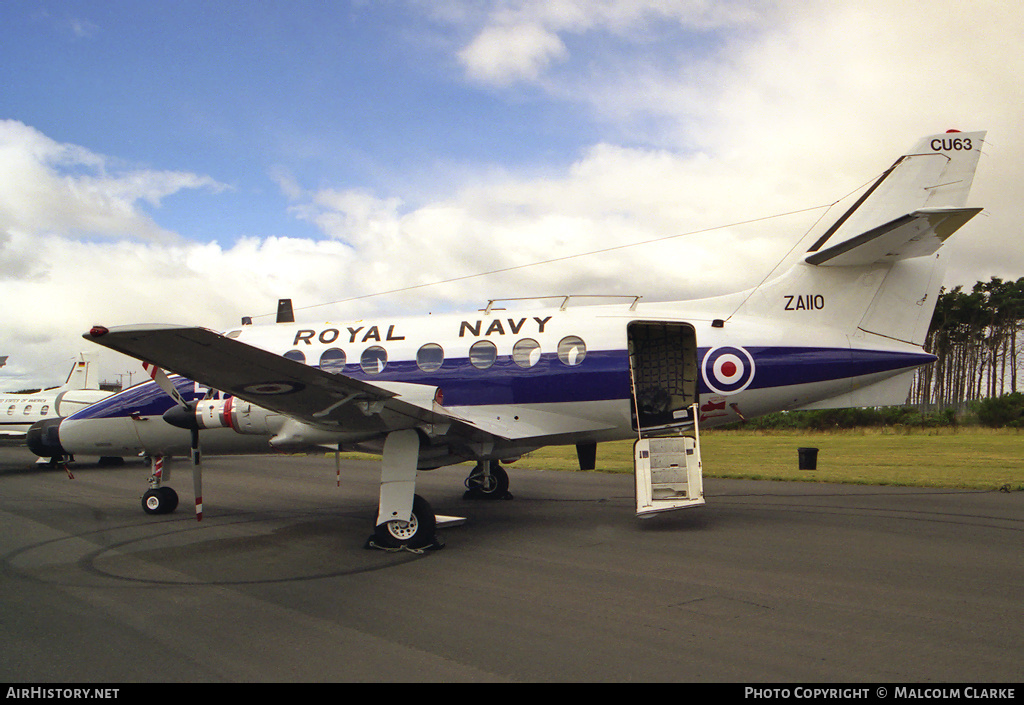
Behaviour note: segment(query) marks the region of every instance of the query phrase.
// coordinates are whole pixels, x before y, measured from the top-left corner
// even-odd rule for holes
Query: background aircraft
[[[0,436],[23,438],[33,424],[44,419],[66,417],[114,393],[100,389],[98,367],[96,363],[97,354],[82,352],[73,366],[64,385],[29,393],[9,393],[0,395]]]
[[[201,507],[198,445],[210,450],[230,435],[267,437],[276,448],[321,445],[358,448],[382,453],[381,491],[374,537],[383,546],[426,546],[434,541],[435,515],[426,500],[415,494],[416,472],[471,459],[478,463],[469,481],[499,494],[507,490],[507,475],[500,464],[544,445],[576,444],[582,465],[593,466],[598,442],[634,438],[638,515],[703,504],[699,426],[725,423],[779,410],[902,404],[915,369],[935,359],[921,349],[942,280],[944,242],[981,210],[965,206],[986,133],[953,132],[925,137],[894,163],[835,221],[804,239],[809,245],[785,274],[748,292],[690,302],[577,305],[567,296],[558,305],[526,310],[519,301],[495,302],[469,314],[382,318],[344,323],[247,325],[224,333],[179,326],[94,327],[85,338],[228,393],[226,397],[200,401],[183,396],[159,368],[153,379],[164,389],[165,420],[184,427],[174,451],[187,446],[195,460],[197,505]],[[53,426],[39,448],[66,451],[84,443],[103,416],[100,404]]]

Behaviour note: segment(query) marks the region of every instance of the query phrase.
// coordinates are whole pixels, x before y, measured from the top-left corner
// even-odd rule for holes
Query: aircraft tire
[[[400,548],[404,547],[416,549],[427,547],[435,543],[436,521],[436,515],[427,501],[419,495],[414,495],[412,516],[409,522],[395,520],[383,523],[375,527],[373,541],[379,546],[385,548]]]
[[[161,488],[151,489],[146,492],[142,499],[142,506],[145,512],[152,515],[172,513],[178,505],[178,497],[175,491],[169,487],[159,487]]]
[[[475,471],[470,475],[466,482],[468,499],[505,499],[510,498],[509,487],[510,482],[507,472],[497,461],[491,461],[489,478],[481,477],[482,473]]]

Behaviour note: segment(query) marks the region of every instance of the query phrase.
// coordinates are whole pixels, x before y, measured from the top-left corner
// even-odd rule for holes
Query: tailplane
[[[986,132],[950,132],[924,138],[886,170],[849,208],[816,237],[802,259],[788,273],[757,288],[733,314],[778,318],[800,325],[846,328],[852,337],[877,336],[920,346],[924,342],[946,267],[940,248],[949,237],[982,210],[966,206]]]

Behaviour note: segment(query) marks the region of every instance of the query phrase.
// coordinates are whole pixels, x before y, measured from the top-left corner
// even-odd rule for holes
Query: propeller
[[[163,418],[171,425],[189,430],[191,437],[190,450],[197,521],[201,521],[203,512],[202,501],[202,477],[201,454],[199,443],[199,427],[196,417],[196,408],[194,404],[190,404],[183,398],[162,368],[147,362],[142,362],[143,367],[156,384],[178,404],[164,413]]]

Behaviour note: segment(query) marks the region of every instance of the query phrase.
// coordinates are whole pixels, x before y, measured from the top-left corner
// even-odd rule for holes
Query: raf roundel
[[[285,381],[276,382],[270,381],[265,382],[250,384],[237,389],[237,393],[244,394],[264,395],[267,396],[273,395],[288,394],[300,391],[304,388],[303,384]]]
[[[721,346],[709,350],[702,363],[702,374],[705,382],[711,391],[719,394],[728,395],[737,393],[747,388],[753,379],[755,371],[754,359],[749,352],[742,348],[731,346]]]

